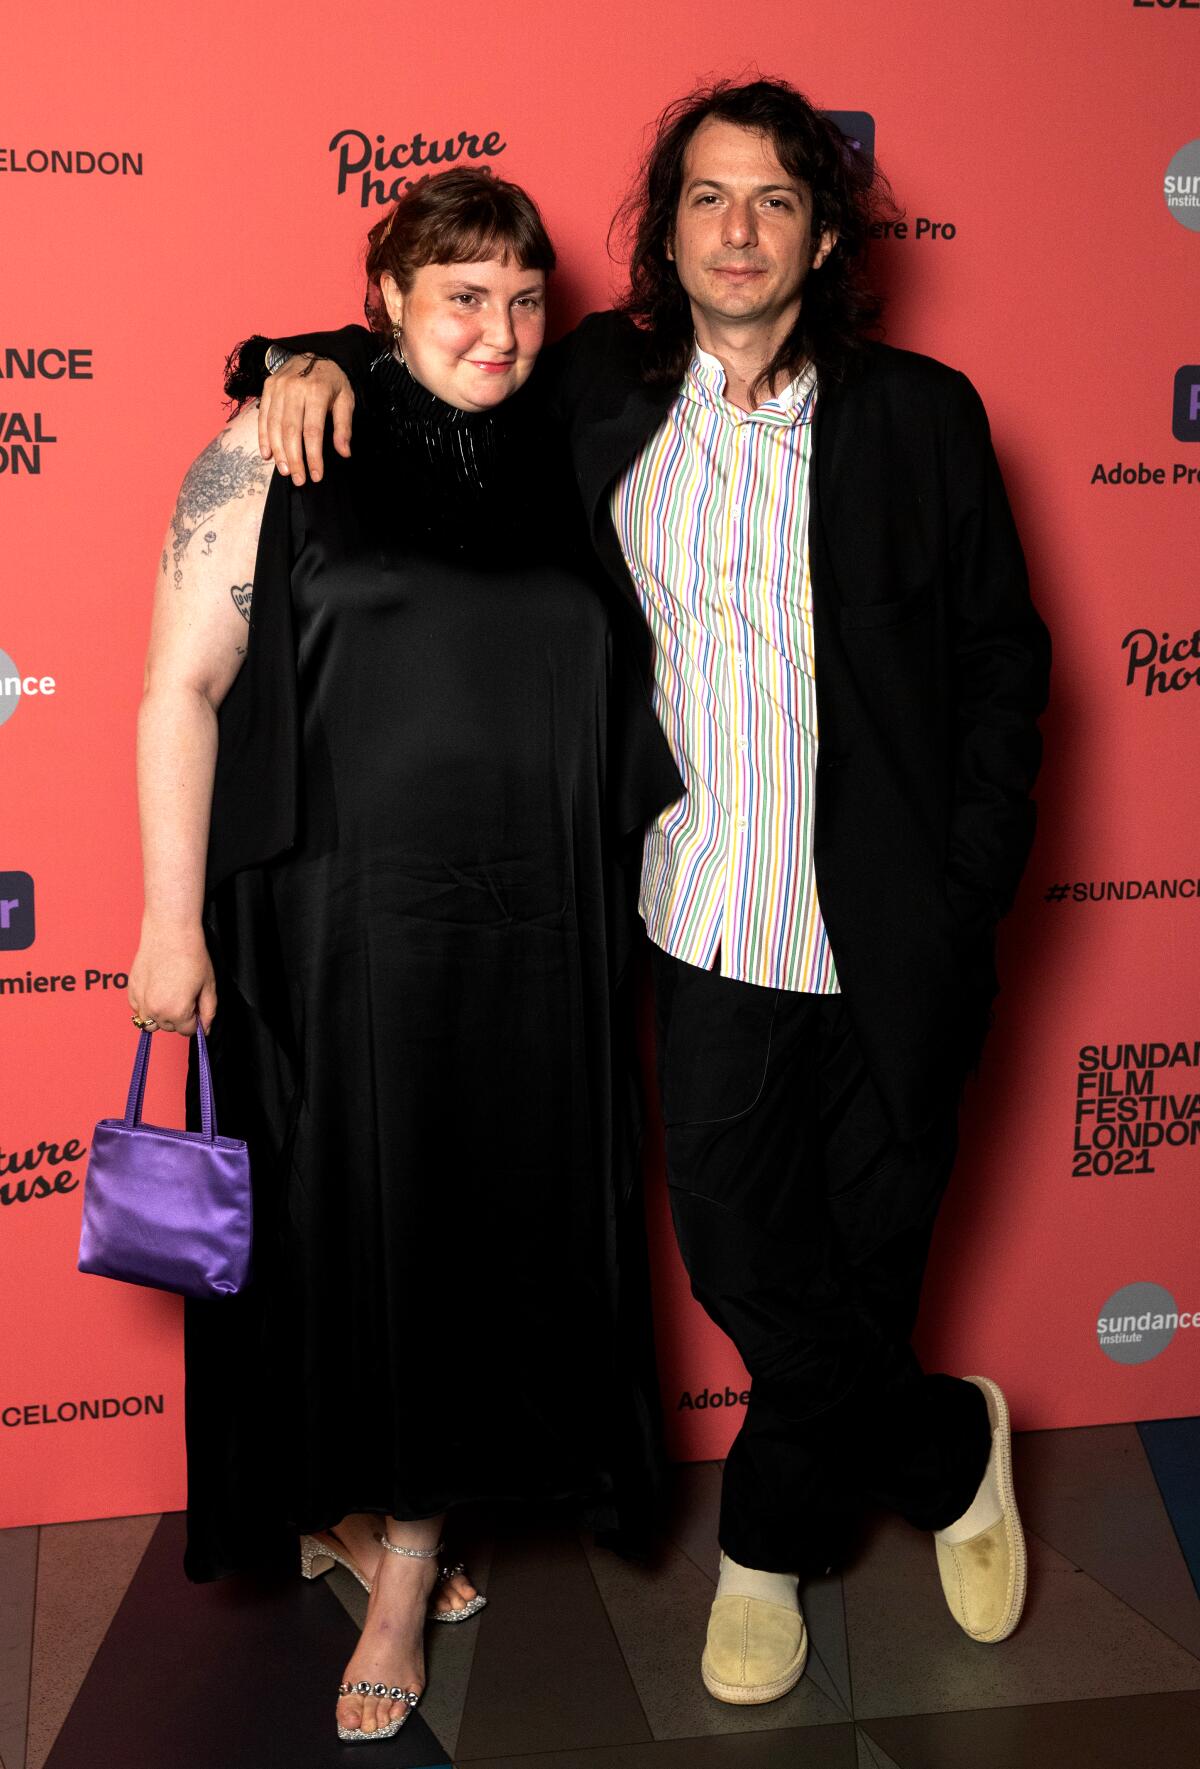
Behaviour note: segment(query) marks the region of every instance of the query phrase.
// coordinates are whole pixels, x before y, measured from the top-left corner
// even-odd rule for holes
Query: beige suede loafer
[[[797,1610],[759,1599],[737,1595],[717,1596],[712,1607],[701,1665],[702,1680],[710,1694],[726,1703],[748,1705],[766,1703],[782,1697],[796,1685],[804,1671],[809,1646],[803,1616]]]
[[[958,1524],[934,1533],[938,1567],[946,1600],[954,1619],[970,1638],[981,1643],[996,1643],[1011,1635],[1020,1620],[1026,1593],[1026,1549],[1013,1489],[1009,1414],[1004,1395],[996,1383],[985,1377],[970,1377],[986,1398],[992,1430],[992,1448],[985,1476],[973,1505]],[[970,1532],[971,1513],[994,1519],[976,1531]]]

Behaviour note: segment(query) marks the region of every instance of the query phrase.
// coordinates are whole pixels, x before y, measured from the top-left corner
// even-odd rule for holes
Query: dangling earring
[[[401,325],[396,321],[392,329],[394,344],[394,352],[402,366],[408,367],[403,348],[403,335]]]

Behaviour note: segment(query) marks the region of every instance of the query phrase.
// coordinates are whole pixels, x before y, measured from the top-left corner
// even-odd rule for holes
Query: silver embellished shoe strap
[[[380,1534],[377,1539],[382,1547],[388,1552],[398,1556],[421,1559],[436,1559],[443,1550],[445,1545],[442,1541],[432,1548],[415,1548],[392,1543],[385,1534]]]
[[[397,1686],[389,1686],[379,1683],[373,1685],[363,1680],[352,1684],[341,1683],[338,1692],[340,1698],[355,1695],[364,1697],[368,1696],[395,1701],[405,1701],[411,1709],[416,1706],[420,1698],[420,1692],[405,1690]]]

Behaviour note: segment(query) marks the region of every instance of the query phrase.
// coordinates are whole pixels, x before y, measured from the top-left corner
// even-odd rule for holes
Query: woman
[[[636,1192],[625,983],[640,828],[682,789],[677,772],[574,539],[575,501],[528,379],[542,341],[552,248],[533,203],[516,185],[460,169],[421,181],[370,234],[366,266],[381,349],[369,376],[352,460],[335,459],[321,484],[295,488],[260,459],[254,411],[240,413],[187,474],[163,553],[138,739],[147,910],[129,987],[135,1016],[182,1033],[209,1024],[224,1127],[249,1139],[256,1190],[255,1282],[241,1298],[187,1309],[189,1574],[202,1579],[276,1554],[298,1534],[308,1577],[341,1558],[371,1591],[366,1626],[342,1681],[336,1719],[341,1738],[391,1737],[421,1694],[424,1611],[456,1621],[483,1604],[462,1569],[436,1570],[445,1514],[464,1500],[569,1500],[600,1528],[630,1523],[653,1487],[654,1417]]]

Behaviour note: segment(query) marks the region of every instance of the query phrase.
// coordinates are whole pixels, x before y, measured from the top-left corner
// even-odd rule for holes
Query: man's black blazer
[[[965,376],[929,358],[870,343],[839,378],[821,382],[816,408],[809,540],[819,738],[814,836],[817,889],[844,996],[874,1079],[900,1136],[918,1137],[953,1098],[981,1043],[995,984],[992,956],[996,924],[1011,904],[1032,840],[1035,810],[1030,795],[1042,752],[1036,723],[1047,696],[1050,640],[1030,600],[1026,569],[980,399]],[[610,518],[611,485],[659,426],[677,390],[644,384],[639,332],[626,317],[610,311],[592,315],[544,355],[538,378],[566,433],[595,549],[633,614],[648,668],[650,641]],[[379,344],[359,327],[284,342],[332,356],[356,378]]]

